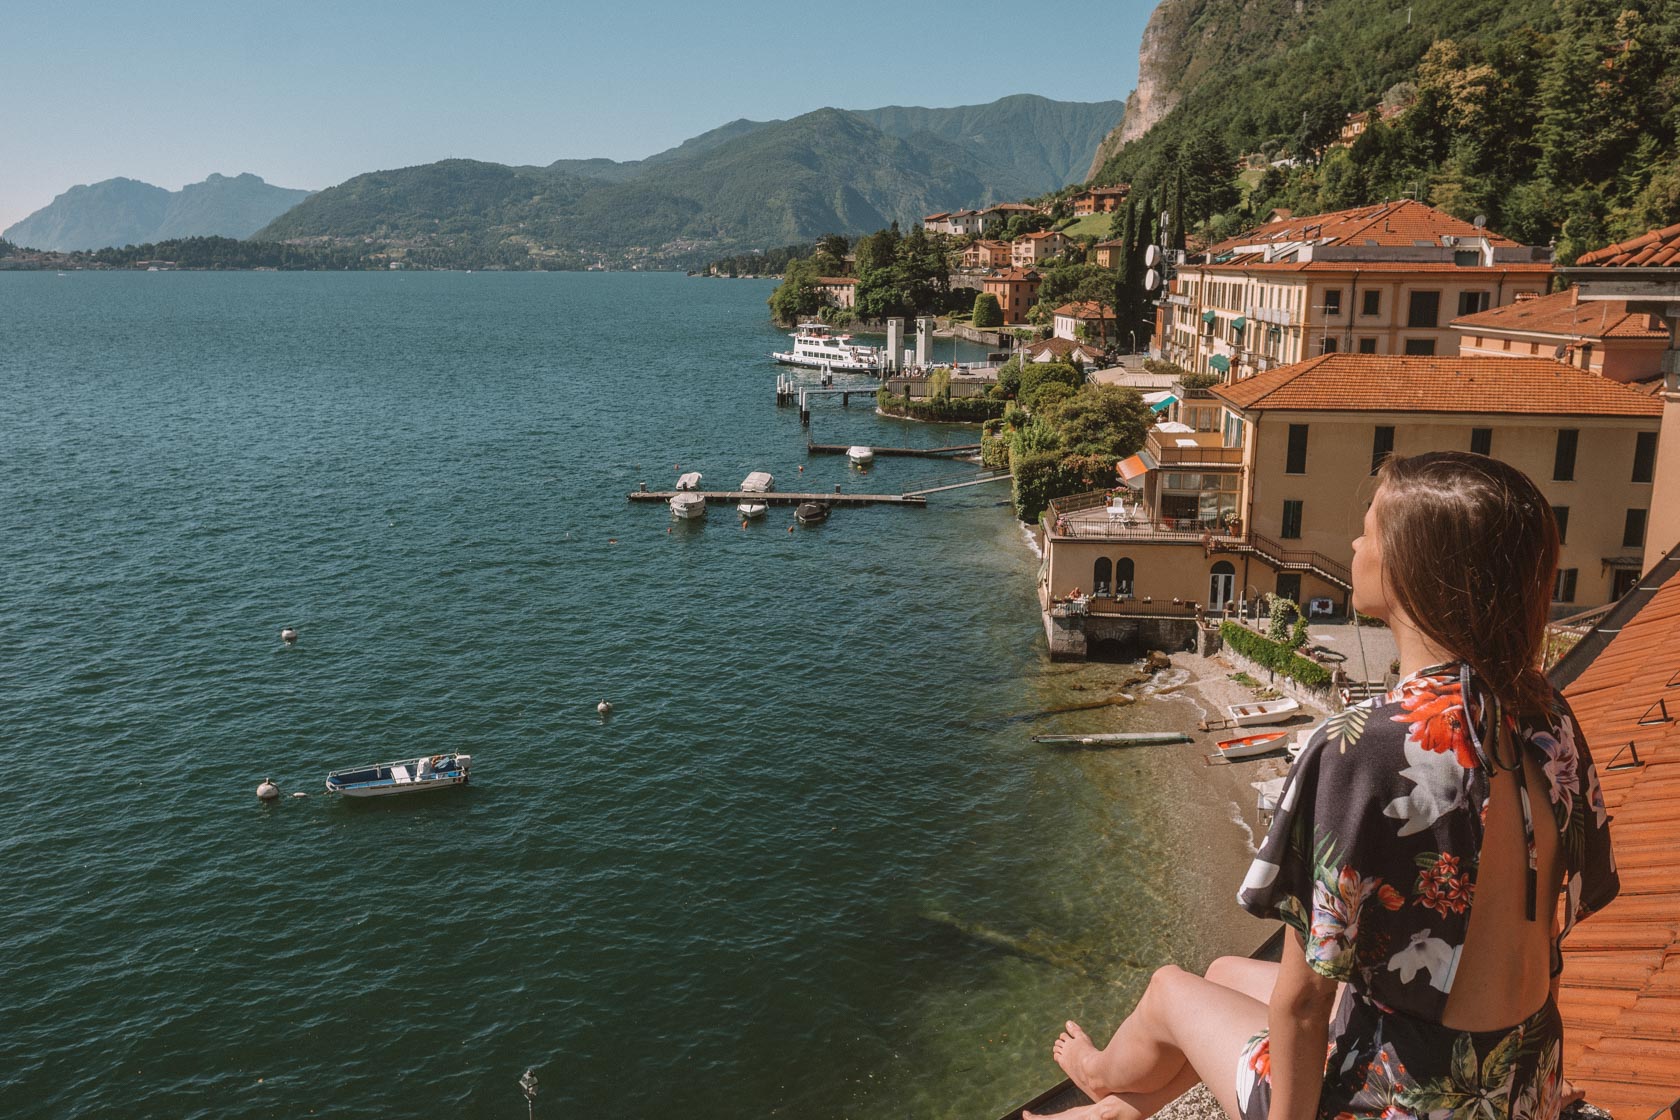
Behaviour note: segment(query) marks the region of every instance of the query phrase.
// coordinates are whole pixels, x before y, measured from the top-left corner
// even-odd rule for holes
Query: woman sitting
[[[1558,545],[1551,508],[1526,475],[1496,460],[1458,452],[1387,460],[1353,552],[1353,606],[1393,629],[1404,677],[1390,693],[1336,714],[1316,731],[1290,773],[1271,829],[1238,895],[1243,908],[1286,925],[1281,965],[1227,958],[1203,978],[1169,966],[1157,971],[1135,1010],[1102,1050],[1072,1021],[1054,1046],[1055,1059],[1094,1103],[1075,1113],[1118,1120],[1146,1117],[1201,1080],[1235,1120],[1361,1116],[1549,1120],[1560,1110],[1562,1026],[1555,1004],[1560,939],[1574,922],[1611,901],[1618,888],[1597,772],[1567,706],[1539,671]]]

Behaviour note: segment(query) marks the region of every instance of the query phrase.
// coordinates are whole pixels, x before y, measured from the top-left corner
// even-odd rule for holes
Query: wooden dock
[[[781,492],[638,490],[629,493],[628,497],[631,502],[667,502],[678,493],[698,495],[705,498],[708,503],[738,503],[744,501],[764,502],[769,505],[782,506],[796,505],[806,502],[818,502],[837,507],[881,504],[926,507],[926,498],[919,495],[804,492]]]
[[[956,445],[934,448],[870,447],[871,451],[878,456],[937,457],[945,455],[978,452],[981,448],[979,443],[970,445]],[[808,441],[807,448],[809,454],[846,454],[852,445],[839,445],[817,444]]]

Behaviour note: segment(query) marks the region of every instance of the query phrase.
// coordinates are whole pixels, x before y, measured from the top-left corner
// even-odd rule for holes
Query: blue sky
[[[454,157],[541,164],[560,158],[641,158],[730,120],[786,118],[821,107],[976,104],[1023,91],[1063,100],[1122,100],[1135,84],[1137,47],[1153,0],[1115,0],[1086,6],[977,0],[826,3],[688,0],[564,0],[543,4],[275,0],[269,3],[69,0],[0,0],[5,46],[0,71],[0,230],[37,209],[72,185],[123,175],[174,189],[212,173],[250,171],[282,186],[320,188],[365,171]],[[1056,61],[1018,62],[1023,53]]]

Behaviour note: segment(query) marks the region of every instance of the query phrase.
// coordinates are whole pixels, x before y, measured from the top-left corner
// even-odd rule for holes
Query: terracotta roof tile
[[[1510,247],[1519,243],[1416,201],[1404,199],[1397,202],[1364,206],[1324,214],[1286,217],[1216,244],[1209,251],[1216,253],[1241,246],[1272,242],[1310,241],[1332,245],[1374,245],[1384,247],[1411,247],[1421,241],[1439,245],[1441,236],[1485,237],[1492,245]]]
[[[1680,223],[1662,229],[1651,231],[1639,237],[1584,254],[1576,260],[1576,266],[1615,268],[1680,268]]]
[[[1016,282],[1038,282],[1040,278],[1039,274],[1030,269],[1017,269],[1013,268],[999,271],[994,275],[986,278],[987,281],[998,280]]]
[[[1522,300],[1497,308],[1457,318],[1449,325],[1461,330],[1475,329],[1496,332],[1523,332],[1592,339],[1612,338],[1668,340],[1668,329],[1657,316],[1629,313],[1626,300],[1579,300],[1579,289],[1572,287],[1567,291],[1529,300]]]
[[[1093,319],[1111,319],[1115,317],[1115,310],[1108,305],[1093,301],[1084,301],[1065,304],[1053,310],[1053,315]]]
[[[1622,886],[1619,898],[1573,930],[1565,944],[1559,1006],[1566,1025],[1566,1066],[1570,1080],[1587,1091],[1587,1099],[1620,1120],[1643,1120],[1680,1098],[1680,867],[1675,860],[1676,836],[1680,834],[1680,721],[1640,722],[1663,700],[1676,718],[1680,713],[1680,659],[1680,551],[1673,552],[1554,670],[1599,767]],[[1636,746],[1642,764],[1630,767],[1631,753],[1621,753],[1629,742]]]
[[[1662,401],[1565,363],[1543,358],[1382,356],[1338,353],[1271,370],[1211,390],[1236,408],[1248,410],[1414,412],[1590,416],[1662,417]]]
[[[1292,262],[1288,261],[1264,262],[1259,254],[1251,254],[1218,264],[1186,265],[1182,271],[1226,272],[1237,273],[1254,271],[1273,272],[1305,272],[1362,273],[1385,272],[1403,273],[1432,272],[1492,275],[1507,273],[1551,274],[1554,266],[1548,262],[1502,262],[1489,266],[1461,266],[1449,261],[1373,261],[1363,260]]]

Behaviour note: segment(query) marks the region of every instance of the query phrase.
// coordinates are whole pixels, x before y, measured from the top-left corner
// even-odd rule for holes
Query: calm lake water
[[[1037,561],[997,485],[935,495],[928,509],[841,509],[822,527],[791,532],[786,508],[743,530],[726,509],[688,525],[624,496],[695,468],[723,488],[766,468],[779,485],[892,492],[972,475],[971,464],[887,458],[861,478],[838,458],[809,457],[795,411],[775,408],[765,283],[653,274],[0,274],[0,577],[7,627],[0,649],[0,831],[9,870],[0,988],[0,1113],[10,1117],[524,1117],[521,1072],[541,1078],[537,1114],[992,1117],[1058,1079],[1047,1045],[1069,1012],[1110,1030],[1154,967],[1231,948],[1229,864],[1244,843],[1231,806],[1212,803],[1194,750],[1055,753],[1027,743],[1033,731],[1185,725],[1197,715],[1186,700],[1046,716],[1044,711],[1105,696],[1120,666],[1049,666],[1032,593]],[[474,784],[399,804],[343,803],[320,792],[329,768],[455,748],[475,755]],[[968,442],[975,430],[909,425],[823,402],[810,434],[821,443]],[[260,806],[252,790],[268,775],[309,797]]]

